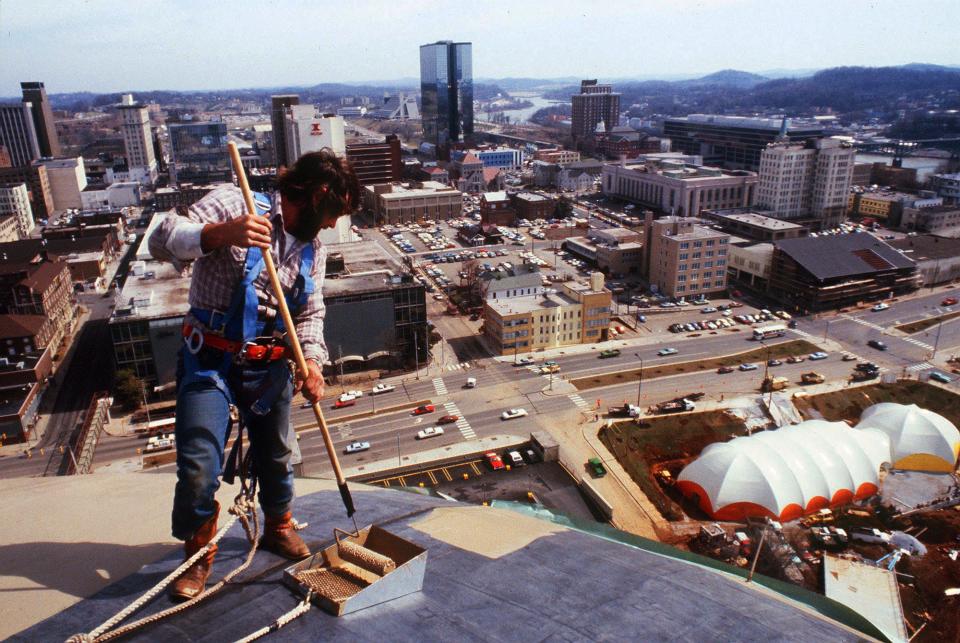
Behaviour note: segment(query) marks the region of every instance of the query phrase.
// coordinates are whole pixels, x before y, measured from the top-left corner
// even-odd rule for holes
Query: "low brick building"
[[[530,220],[541,219],[548,219],[553,218],[556,212],[558,201],[556,198],[547,196],[532,192],[520,192],[511,195],[511,202],[518,218]]]

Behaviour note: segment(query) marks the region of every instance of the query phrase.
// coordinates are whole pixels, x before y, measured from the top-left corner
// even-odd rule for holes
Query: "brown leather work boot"
[[[204,556],[199,559],[171,584],[169,591],[171,601],[180,602],[192,599],[204,591],[207,578],[209,577],[218,545],[213,545]],[[192,538],[184,542],[185,561],[191,557],[213,539],[216,534],[218,518],[220,507],[219,503],[215,503],[215,511],[211,519],[199,528]]]
[[[265,515],[264,533],[259,544],[260,548],[274,553],[290,560],[298,560],[310,556],[310,550],[294,528],[291,519],[291,512],[278,516]]]

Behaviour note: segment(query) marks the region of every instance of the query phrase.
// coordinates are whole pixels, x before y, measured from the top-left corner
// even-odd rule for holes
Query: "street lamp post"
[[[413,335],[415,351],[415,359],[416,379],[419,380],[420,379],[419,366],[419,358],[418,335],[416,329],[414,329]]]
[[[641,401],[642,380],[643,376],[643,360],[638,353],[634,353],[640,362],[640,367],[638,381],[637,406],[640,409]]]

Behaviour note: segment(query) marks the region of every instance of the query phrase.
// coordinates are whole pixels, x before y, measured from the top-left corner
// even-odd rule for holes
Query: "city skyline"
[[[918,62],[948,65],[960,64],[946,25],[960,22],[960,5],[944,0],[929,0],[904,7],[894,2],[803,3],[803,19],[783,19],[797,13],[796,3],[725,0],[710,3],[683,0],[664,6],[650,2],[634,2],[618,8],[615,15],[596,5],[560,1],[549,14],[533,7],[493,1],[482,16],[464,23],[461,13],[440,3],[372,1],[331,8],[295,1],[268,6],[251,2],[237,2],[228,14],[217,6],[155,1],[130,5],[108,1],[96,3],[6,2],[0,10],[0,56],[6,61],[0,73],[0,97],[18,97],[21,80],[43,80],[51,93],[168,90],[203,90],[305,86],[328,82],[356,84],[418,78],[418,45],[442,39],[474,42],[474,78],[530,77],[535,78],[581,77],[611,79],[690,76],[731,68],[755,73],[778,69],[814,69],[850,65],[881,66]],[[252,25],[270,25],[265,38],[245,38],[237,48],[232,43]],[[543,45],[549,42],[564,43],[559,49]]]

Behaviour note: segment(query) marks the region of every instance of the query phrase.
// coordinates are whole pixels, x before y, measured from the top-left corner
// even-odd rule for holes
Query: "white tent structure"
[[[954,471],[960,449],[960,431],[949,421],[940,415],[912,404],[879,403],[864,410],[856,429],[861,430],[870,430],[882,432],[888,437],[890,444],[889,460],[894,468],[947,473]]]
[[[858,431],[841,422],[813,420],[774,431],[759,432],[749,437],[738,437],[728,442],[711,444],[679,474],[677,486],[686,496],[695,498],[702,509],[716,520],[737,520],[752,516],[767,516],[779,520],[790,520],[821,508],[838,505],[877,493],[880,466],[889,459],[889,443],[885,433],[878,431]]]

